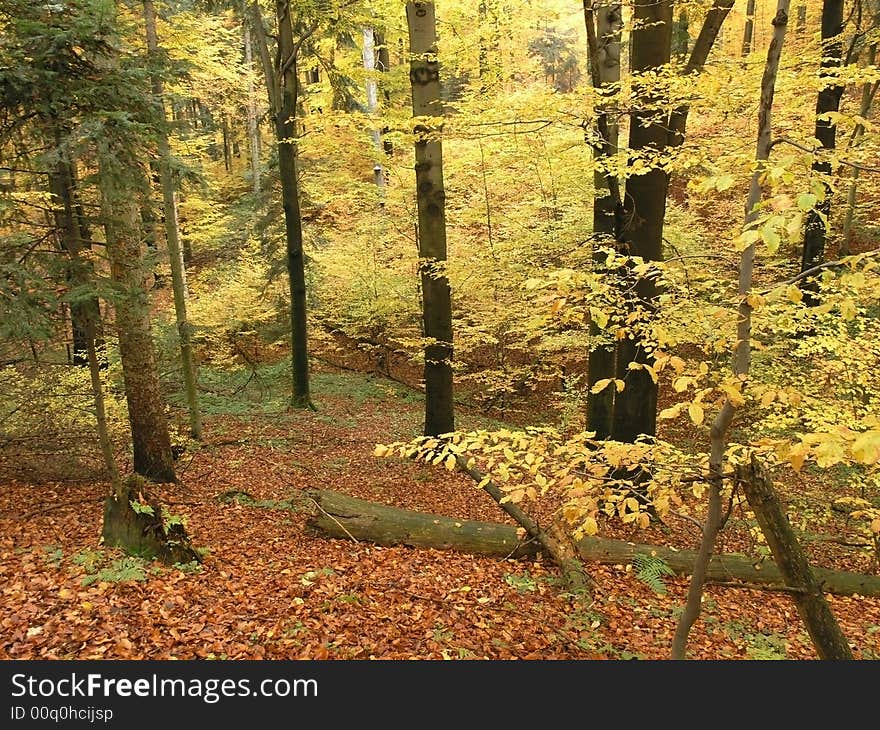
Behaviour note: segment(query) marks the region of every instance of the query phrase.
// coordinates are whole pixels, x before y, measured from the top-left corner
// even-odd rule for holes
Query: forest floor
[[[359,374],[322,372],[313,379],[318,412],[277,410],[264,401],[248,412],[226,413],[206,396],[205,442],[190,448],[178,461],[180,484],[158,485],[157,492],[186,523],[195,544],[208,550],[203,564],[163,568],[100,546],[102,501],[109,488],[107,482],[63,481],[35,484],[4,479],[0,493],[0,653],[1,659],[368,659],[666,659],[687,589],[687,578],[667,578],[662,595],[637,578],[631,566],[587,565],[598,587],[592,601],[564,592],[553,564],[540,560],[509,560],[405,547],[388,547],[324,538],[307,531],[299,497],[304,488],[327,488],[390,505],[469,519],[506,522],[498,506],[465,475],[403,460],[373,458],[374,445],[415,435],[423,417],[420,397],[395,383]],[[711,585],[706,588],[701,618],[690,633],[689,658],[706,660],[811,659],[816,655],[788,593]],[[880,598],[827,597],[858,659],[880,659]],[[681,548],[696,548],[695,526],[680,520],[636,534],[603,526],[604,535]],[[808,543],[815,564],[874,573],[869,560],[833,542]],[[467,429],[487,426],[480,418],[461,413],[458,426]],[[254,501],[217,499],[234,489],[251,495]],[[803,482],[794,486],[804,498]]]

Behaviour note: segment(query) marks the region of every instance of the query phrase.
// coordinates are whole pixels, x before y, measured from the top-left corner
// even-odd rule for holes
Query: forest
[[[877,660],[880,655],[880,126],[876,116],[880,0],[273,0],[0,0],[0,659],[271,660]]]

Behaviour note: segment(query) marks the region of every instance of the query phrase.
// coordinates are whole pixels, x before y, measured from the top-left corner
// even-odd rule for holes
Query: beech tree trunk
[[[821,145],[812,164],[812,170],[823,177],[832,173],[831,163],[826,155],[836,147],[836,124],[820,115],[838,111],[843,90],[843,86],[827,85],[819,90],[816,105],[815,137]],[[823,0],[821,21],[822,59],[820,66],[820,78],[827,80],[842,63],[842,43],[844,0]],[[824,187],[825,197],[808,213],[805,224],[801,273],[823,263],[826,241],[826,223],[830,214],[832,190],[826,181]],[[818,288],[817,280],[812,277],[807,277],[799,283],[805,294],[804,300],[807,305],[814,305],[819,302],[814,295]]]
[[[741,465],[737,467],[737,478],[762,530],[775,561],[785,579],[787,585],[794,588],[793,599],[820,659],[840,660],[853,658],[849,645],[823,593],[824,585],[815,575],[788,521],[769,476],[753,456],[749,466]]]
[[[432,436],[454,431],[452,358],[453,348],[451,293],[446,270],[447,251],[441,133],[443,111],[441,98],[434,9],[433,2],[408,2],[406,8],[410,41],[410,73],[413,115],[420,120],[415,129],[415,163],[418,215],[419,264],[422,295],[424,348],[425,414],[424,435]]]
[[[604,271],[605,254],[595,249],[602,246],[616,247],[620,234],[621,193],[616,172],[603,168],[617,151],[619,131],[617,121],[603,104],[596,108],[596,119],[591,146],[596,167],[594,174],[593,220],[594,250],[593,262],[596,271]],[[587,34],[592,85],[600,95],[608,94],[608,88],[619,83],[621,75],[620,63],[622,19],[622,11],[620,3],[593,9],[593,2],[584,0],[584,14]],[[614,378],[616,348],[614,343],[606,341],[600,328],[591,323],[591,346],[588,357],[588,384],[590,388],[600,380]],[[588,390],[587,423],[600,439],[608,438],[610,434],[615,388],[606,388],[595,395]]]
[[[325,537],[370,542],[385,546],[402,545],[508,558],[533,558],[543,550],[537,540],[520,538],[515,525],[459,519],[443,515],[396,508],[352,497],[337,491],[317,489],[306,492],[313,502],[307,518],[308,527]],[[597,537],[586,537],[575,543],[577,555],[585,561],[601,564],[630,564],[636,554],[653,555],[661,559],[678,575],[690,575],[697,553],[692,550],[675,550],[666,547]],[[756,562],[754,558],[738,554],[714,554],[706,569],[706,580],[714,583],[734,585],[745,584],[784,590],[791,587],[778,567],[770,560]],[[880,596],[880,577],[815,567],[812,571],[825,592],[838,595]]]

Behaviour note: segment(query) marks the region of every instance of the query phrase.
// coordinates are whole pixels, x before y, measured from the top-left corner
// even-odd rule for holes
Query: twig
[[[841,267],[847,264],[846,259],[842,259],[834,261],[826,262],[812,267],[790,278],[780,282],[760,292],[763,295],[770,293],[774,289],[783,286],[795,283],[819,271],[829,268]],[[860,255],[866,257],[872,257],[880,254],[880,249],[875,249],[874,251],[868,252]]]

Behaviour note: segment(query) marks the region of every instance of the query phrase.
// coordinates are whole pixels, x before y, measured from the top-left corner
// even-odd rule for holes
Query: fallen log
[[[323,536],[369,542],[385,546],[404,545],[508,558],[534,557],[542,550],[535,540],[521,540],[515,526],[497,523],[455,519],[447,516],[396,508],[355,498],[332,490],[309,490],[306,495],[313,501],[306,525]],[[662,559],[678,575],[689,575],[696,557],[695,551],[595,537],[585,537],[576,543],[577,552],[584,561],[602,564],[630,564],[636,554],[652,555]],[[780,590],[797,590],[788,585],[776,564],[770,560],[758,561],[740,553],[714,554],[708,567],[707,580],[714,583],[752,586]],[[880,596],[880,576],[813,567],[813,571],[824,592],[840,595]]]

